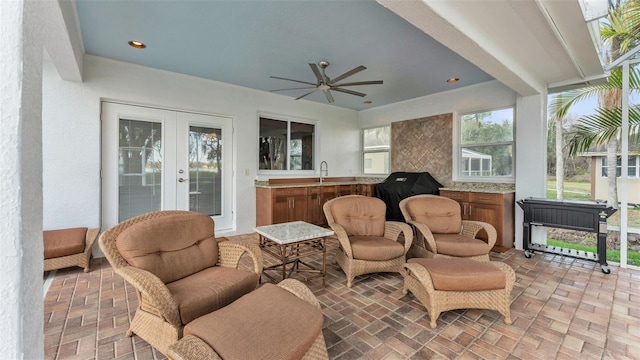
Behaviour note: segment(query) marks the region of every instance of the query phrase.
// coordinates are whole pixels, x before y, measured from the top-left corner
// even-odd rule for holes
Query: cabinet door
[[[336,195],[340,196],[351,195],[355,193],[353,185],[339,185],[338,188],[338,194]]]
[[[289,215],[288,221],[306,221],[307,215],[307,195],[296,195],[298,196],[293,196],[289,198],[290,202]]]
[[[321,225],[324,221],[324,216],[322,211],[321,202],[321,197],[320,192],[316,192],[312,193],[307,196],[307,222],[317,225]]]
[[[481,221],[493,225],[497,232],[497,243],[502,241],[502,220],[500,215],[501,211],[499,206],[495,205],[476,203],[469,203],[467,206],[467,214],[468,220]],[[481,230],[476,237],[487,240],[487,235],[485,231]]]
[[[368,197],[374,196],[374,184],[358,184],[356,190],[357,195],[370,196]]]
[[[290,201],[290,197],[286,196],[278,196],[273,198],[272,217],[272,223],[275,224],[281,223],[288,222],[289,215]]]

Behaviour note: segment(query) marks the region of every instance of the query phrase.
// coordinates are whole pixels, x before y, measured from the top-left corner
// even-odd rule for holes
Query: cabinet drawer
[[[440,196],[442,196],[455,200],[459,202],[464,202],[468,201],[468,197],[469,193],[467,192],[453,191],[449,191],[443,190],[439,192]]]
[[[501,204],[502,199],[502,195],[501,194],[493,193],[479,193],[475,192],[469,194],[469,202],[479,203],[494,204],[498,205]]]
[[[305,187],[294,187],[292,188],[282,188],[274,189],[274,194],[276,197],[285,196],[307,195],[307,188]]]
[[[308,187],[307,190],[307,195],[313,195],[320,194],[322,191],[320,186],[315,186],[311,187]]]

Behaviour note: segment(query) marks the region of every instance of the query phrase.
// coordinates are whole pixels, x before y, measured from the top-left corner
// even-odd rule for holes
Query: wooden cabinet
[[[374,184],[338,184],[334,185],[318,185],[282,187],[256,187],[256,226],[260,226],[293,221],[304,221],[318,225],[327,225],[323,210],[324,203],[338,196],[357,194],[372,196]]]
[[[357,184],[356,187],[356,194],[366,196],[375,196],[375,184]]]
[[[307,217],[307,187],[296,187],[294,188],[279,188],[275,189],[263,188],[256,188],[256,199],[257,203],[256,212],[256,222],[257,226],[273,224],[294,221],[306,221]]]
[[[514,239],[514,217],[515,205],[513,192],[505,193],[471,192],[461,191],[440,190],[440,195],[453,199],[460,203],[463,220],[473,220],[486,222],[494,226],[497,232],[497,239],[493,251],[504,252],[513,247]],[[486,234],[479,234],[479,237],[486,238]]]

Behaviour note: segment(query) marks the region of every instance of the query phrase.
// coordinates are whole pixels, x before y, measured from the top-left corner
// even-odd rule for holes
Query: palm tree
[[[592,96],[598,96],[599,108],[596,114],[580,118],[574,132],[570,134],[569,145],[570,155],[589,150],[592,145],[600,145],[607,144],[607,163],[610,164],[607,169],[608,185],[608,205],[618,209],[616,171],[618,140],[620,134],[621,116],[614,116],[620,112],[622,96],[622,73],[619,67],[612,70],[607,83],[570,91],[553,99],[550,105],[553,112],[551,116],[559,122],[565,117],[569,109],[576,103]],[[610,8],[609,14],[600,31],[606,55],[605,62],[610,63],[622,54],[640,43],[640,0],[609,1]],[[638,80],[640,76],[637,69],[632,69],[630,79],[630,88],[632,92],[640,91]],[[633,120],[640,111],[639,107],[632,107],[630,111],[630,126]]]

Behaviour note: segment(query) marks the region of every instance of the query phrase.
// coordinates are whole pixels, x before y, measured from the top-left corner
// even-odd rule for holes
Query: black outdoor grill
[[[399,207],[399,202],[404,199],[414,195],[425,194],[439,195],[439,190],[443,185],[437,181],[427,172],[393,172],[382,182],[375,185],[375,196],[385,202],[387,208],[386,213],[386,221],[405,221]]]
[[[556,254],[594,261],[599,263],[603,273],[608,274],[610,270],[606,259],[606,236],[607,228],[606,219],[617,211],[603,202],[585,201],[569,201],[534,198],[530,197],[516,202],[524,210],[523,233],[523,244],[525,256],[529,258],[534,255],[534,251]],[[540,244],[531,244],[531,226],[544,226],[597,233],[597,254],[587,252]]]

